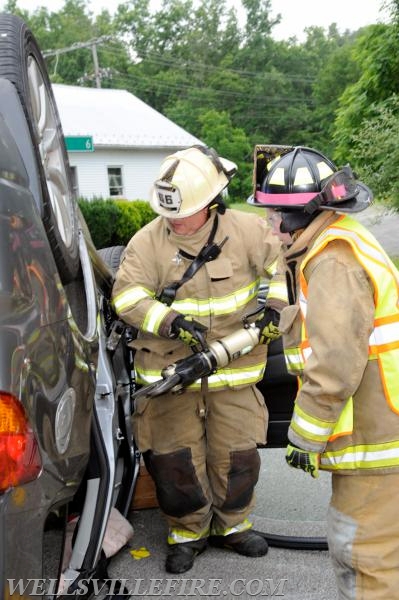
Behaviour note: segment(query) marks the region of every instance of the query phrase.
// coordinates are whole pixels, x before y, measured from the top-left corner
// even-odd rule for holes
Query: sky
[[[386,15],[381,8],[384,0],[365,0],[361,2],[353,0],[272,0],[273,15],[279,13],[283,16],[281,24],[273,29],[273,38],[278,39],[286,39],[295,35],[302,42],[305,38],[303,31],[305,27],[315,25],[327,28],[333,22],[337,23],[338,28],[341,33],[347,29],[354,31],[365,25],[386,20]],[[48,10],[57,11],[64,5],[64,0],[17,0],[18,6],[31,12],[40,6],[45,6]],[[108,10],[112,14],[118,5],[122,3],[122,0],[92,0],[87,4],[93,13],[99,13],[103,8]],[[227,0],[236,7],[240,4],[240,0]],[[160,0],[152,0],[154,6],[160,6]],[[6,0],[0,0],[0,10],[4,5]]]

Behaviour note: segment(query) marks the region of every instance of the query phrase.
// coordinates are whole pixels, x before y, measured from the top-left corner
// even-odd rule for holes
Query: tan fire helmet
[[[199,145],[195,145],[166,157],[161,165],[159,177],[155,182],[151,191],[150,204],[155,212],[164,217],[176,219],[187,217],[196,213],[211,203],[227,186],[237,170],[236,164],[228,160],[218,156],[214,149]]]

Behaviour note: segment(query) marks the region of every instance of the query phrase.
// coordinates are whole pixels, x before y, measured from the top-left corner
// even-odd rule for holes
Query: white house
[[[192,145],[202,142],[132,94],[124,90],[90,88],[57,84],[52,85],[66,142],[76,192],[78,196],[90,199],[97,197],[148,200],[151,186],[158,173],[161,161],[169,154]]]

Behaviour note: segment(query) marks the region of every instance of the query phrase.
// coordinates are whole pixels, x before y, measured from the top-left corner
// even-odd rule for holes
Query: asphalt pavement
[[[270,597],[281,597],[287,600],[336,600],[335,581],[327,550],[296,550],[270,546],[267,556],[259,558],[247,558],[226,550],[209,548],[197,558],[192,569],[183,575],[172,576],[164,571],[167,529],[163,516],[157,508],[131,511],[129,519],[135,531],[129,546],[112,559],[109,571],[110,577],[129,580],[125,584],[133,591],[132,598],[224,598],[228,600]],[[325,541],[325,517],[330,495],[330,475],[322,472],[316,481],[301,471],[293,470],[285,464],[285,449],[260,449],[262,463],[260,479],[257,488],[257,504],[251,517],[256,530],[275,536],[277,540],[296,537],[308,544],[311,537],[318,543]],[[145,556],[138,560],[131,555],[130,550],[138,551]]]
[[[380,204],[374,204],[363,212],[357,213],[353,216],[366,226],[383,246],[387,253],[393,258],[399,258],[399,213]]]
[[[167,528],[162,515],[158,509],[143,509],[130,512],[129,519],[135,531],[129,547],[122,549],[111,561],[109,571],[110,577],[125,579],[132,598],[203,598],[248,599],[268,597],[280,597],[286,600],[337,600],[335,580],[327,550],[308,550],[271,546],[266,557],[253,559],[240,556],[230,551],[210,548],[196,559],[194,567],[182,576],[172,576],[164,571]],[[326,527],[325,518],[330,496],[330,475],[322,472],[316,481],[306,474],[288,467],[285,462],[285,449],[260,449],[262,462],[261,475],[256,491],[257,501],[252,517],[255,530],[278,536],[298,537],[307,540],[325,541]],[[399,215],[379,205],[375,205],[355,216],[371,230],[391,257],[399,257]],[[134,558],[129,550],[136,550],[142,558]]]

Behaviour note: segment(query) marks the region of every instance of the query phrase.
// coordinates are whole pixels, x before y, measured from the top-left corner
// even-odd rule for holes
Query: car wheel
[[[119,267],[122,257],[125,250],[125,246],[120,246],[116,246],[108,247],[97,250],[98,253],[102,259],[112,271],[114,274]]]
[[[40,181],[41,197],[39,204],[42,208],[42,219],[59,272],[64,284],[76,278],[79,268],[78,226],[76,200],[73,193],[69,163],[59,116],[43,56],[33,35],[22,19],[14,15],[2,14],[0,18],[0,77],[10,80],[17,90],[25,113],[37,162]]]

